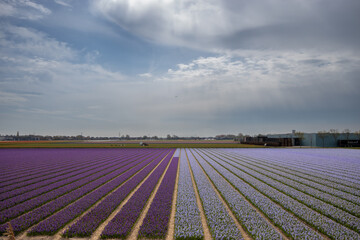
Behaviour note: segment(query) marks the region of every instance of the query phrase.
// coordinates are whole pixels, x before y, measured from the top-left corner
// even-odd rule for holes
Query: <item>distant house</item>
[[[138,143],[141,145],[139,146],[148,146],[148,144],[143,142]]]

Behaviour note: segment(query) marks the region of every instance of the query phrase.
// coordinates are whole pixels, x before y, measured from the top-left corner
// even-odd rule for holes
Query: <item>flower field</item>
[[[360,151],[353,149],[301,149],[267,148],[259,149],[213,148],[135,148],[43,149],[0,149],[0,234],[6,233],[9,221],[18,239],[39,239],[43,237],[47,239],[81,238],[92,239],[360,239]]]

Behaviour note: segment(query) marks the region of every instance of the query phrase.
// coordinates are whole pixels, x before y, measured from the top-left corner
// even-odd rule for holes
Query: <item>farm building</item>
[[[262,135],[255,137],[245,137],[243,142],[241,143],[248,144],[258,145],[271,146],[296,146],[296,143],[298,146],[298,139],[294,138],[286,137],[275,137],[261,136]]]
[[[294,129],[292,133],[280,134],[270,134],[266,137],[273,138],[288,138],[292,139],[293,146],[299,146],[322,147],[360,147],[359,140],[359,136],[353,133],[345,134],[347,133],[339,133],[336,137],[330,133],[318,134],[320,133],[304,133],[301,140],[298,135],[297,136]]]

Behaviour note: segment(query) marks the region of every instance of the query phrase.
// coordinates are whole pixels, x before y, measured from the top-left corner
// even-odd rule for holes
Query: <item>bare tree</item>
[[[330,132],[330,134],[334,139],[336,145],[336,141],[338,137],[340,134],[337,129],[330,129],[329,134]]]
[[[360,130],[356,131],[354,133],[357,137],[359,141],[360,139]]]
[[[295,132],[295,135],[298,139],[299,137],[299,141],[300,147],[304,138],[304,133],[302,132]]]
[[[239,142],[240,144],[243,140],[244,136],[242,133],[239,133],[237,137],[237,139]]]
[[[349,129],[344,129],[343,132],[345,134],[347,142],[349,140],[350,134],[351,133]],[[348,143],[345,145],[348,146]]]
[[[318,131],[318,135],[321,140],[322,138],[323,146],[324,148],[324,142],[325,138],[328,133],[325,131]]]
[[[343,132],[346,136],[346,139],[349,140],[350,133],[351,133],[349,129],[344,129]]]

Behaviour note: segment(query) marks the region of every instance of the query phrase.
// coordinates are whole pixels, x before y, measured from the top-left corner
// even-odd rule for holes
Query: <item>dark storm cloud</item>
[[[291,0],[289,4],[277,4],[275,8],[270,8],[263,12],[265,22],[259,26],[240,29],[224,37],[219,39],[219,43],[225,48],[238,49],[244,49],[248,48],[255,49],[314,49],[333,50],[334,48],[359,50],[360,34],[360,13],[360,1],[348,0],[350,1],[298,1],[299,5],[290,3],[297,3]],[[229,2],[227,8],[240,9],[243,3],[236,2],[232,7]],[[252,20],[250,15],[249,21]]]
[[[253,1],[193,1],[189,0],[180,2],[170,1],[163,3],[156,1],[150,1],[140,7],[127,0],[113,1],[102,0],[95,2],[95,6],[102,15],[126,29],[150,40],[173,45],[184,45],[190,47],[211,49],[215,50],[224,49],[302,49],[314,48],[327,50],[333,48],[359,49],[360,35],[360,1],[354,0],[337,1],[333,0],[329,1],[322,0],[316,1],[305,0],[301,1],[282,1],[278,0],[266,1],[257,0]]]

